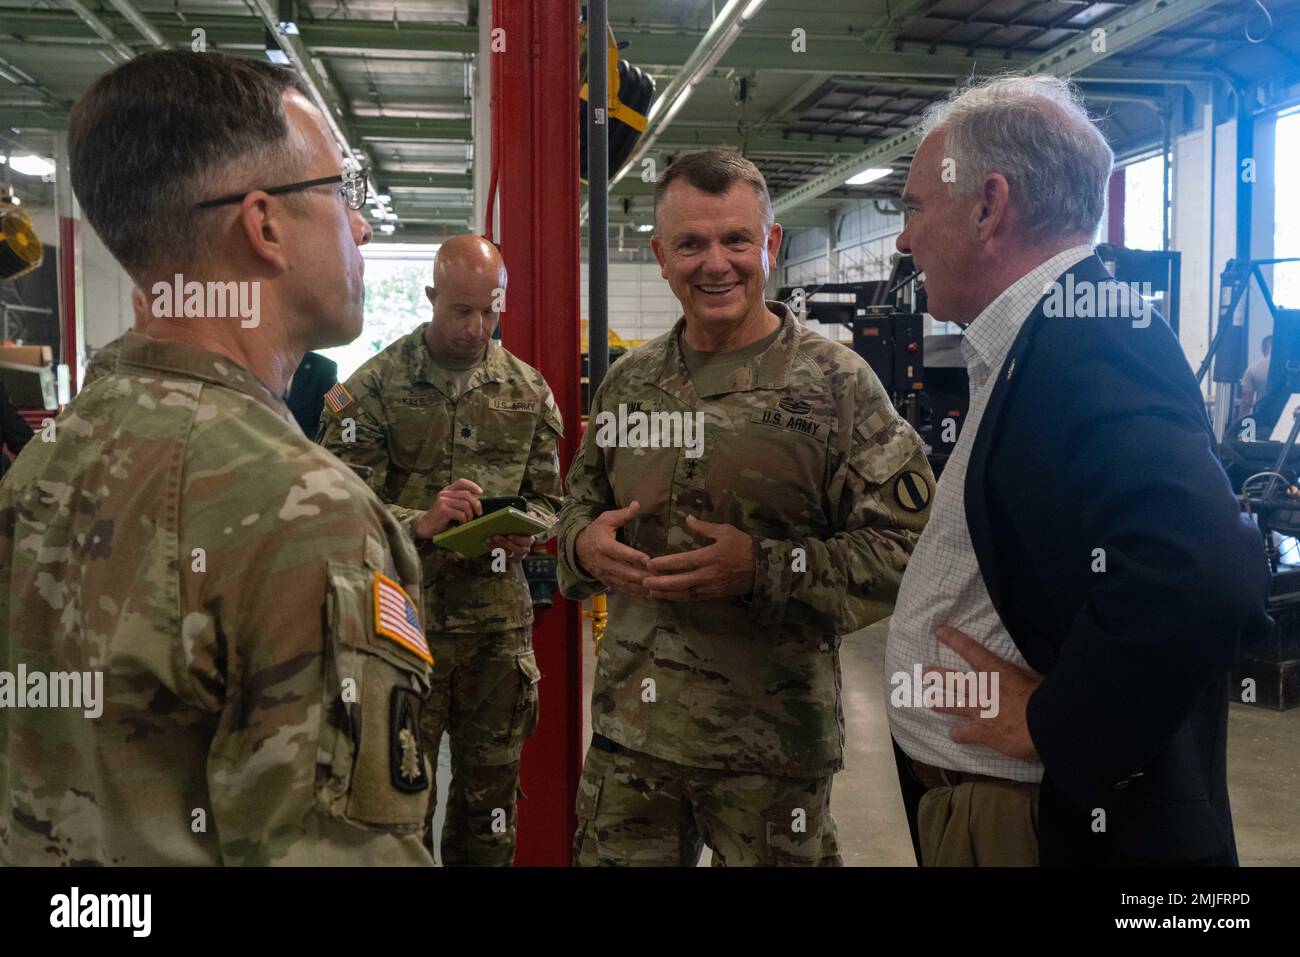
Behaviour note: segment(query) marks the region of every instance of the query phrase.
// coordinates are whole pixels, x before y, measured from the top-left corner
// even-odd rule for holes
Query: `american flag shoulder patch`
[[[339,381],[324,396],[325,403],[333,413],[338,413],[351,404],[353,398],[343,384]]]
[[[375,571],[373,588],[374,592],[375,633],[388,638],[411,651],[428,663],[433,665],[433,658],[425,637],[414,603],[399,583]]]

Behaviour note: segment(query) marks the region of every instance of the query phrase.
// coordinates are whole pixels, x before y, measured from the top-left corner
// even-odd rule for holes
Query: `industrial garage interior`
[[[1227,778],[1237,859],[1242,867],[1300,867],[1300,506],[1300,450],[1300,250],[1300,0],[499,0],[0,0],[0,383],[37,438],[85,388],[89,363],[137,325],[135,284],[82,213],[69,176],[72,105],[105,73],[156,50],[218,52],[294,71],[344,156],[367,180],[364,329],[351,343],[318,350],[337,365],[338,384],[431,317],[425,291],[438,250],[458,235],[485,235],[499,248],[510,278],[499,343],[543,375],[565,426],[557,457],[564,476],[583,442],[597,385],[675,325],[684,312],[656,256],[655,181],[681,157],[698,150],[733,149],[761,170],[782,235],[763,298],[787,304],[799,325],[863,357],[900,418],[919,433],[939,489],[971,402],[961,326],[926,312],[926,277],[901,249],[909,168],[925,133],[924,116],[965,86],[1003,74],[1069,79],[1115,156],[1092,246],[1118,283],[1141,291],[1181,348],[1228,484],[1268,566],[1268,637],[1240,651],[1227,678]],[[514,865],[567,867],[575,854],[580,775],[592,745],[599,641],[621,642],[618,598],[564,598],[563,545],[541,544],[526,559],[541,716],[523,749]],[[843,764],[828,798],[844,866],[910,868],[918,865],[890,733],[887,618],[842,636],[835,676],[843,729]],[[450,738],[437,752],[435,834],[442,832],[452,774]]]

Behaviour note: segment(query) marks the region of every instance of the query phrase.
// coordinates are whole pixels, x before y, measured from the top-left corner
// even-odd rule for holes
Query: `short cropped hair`
[[[775,220],[765,178],[755,165],[737,151],[716,149],[691,152],[679,155],[660,176],[655,185],[654,196],[654,208],[657,222],[659,208],[670,184],[676,180],[683,179],[693,187],[713,195],[724,195],[736,181],[746,182],[754,189],[759,198],[764,218],[764,227],[770,227]]]
[[[964,196],[976,193],[987,174],[997,172],[1004,176],[1031,232],[1039,239],[1055,239],[1081,234],[1093,235],[1102,216],[1108,181],[1113,167],[1113,153],[1098,127],[1088,115],[1077,87],[1058,77],[1003,75],[966,86],[928,110],[920,123],[923,136],[935,131],[942,132],[944,155],[955,163],[949,195]]]
[[[138,284],[151,275],[204,263],[211,257],[215,212],[194,209],[196,203],[228,192],[291,183],[308,165],[307,145],[292,134],[281,100],[287,90],[305,91],[292,72],[263,62],[216,53],[167,50],[146,53],[106,73],[77,101],[71,112],[68,137],[71,185],[85,215],[111,253]]]

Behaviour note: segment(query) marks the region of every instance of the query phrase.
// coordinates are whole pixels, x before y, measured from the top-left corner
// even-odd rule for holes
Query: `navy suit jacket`
[[[1226,776],[1228,673],[1242,647],[1267,636],[1272,623],[1264,609],[1270,578],[1260,532],[1240,511],[1220,462],[1199,390],[1175,335],[1157,315],[1143,329],[1124,318],[1050,318],[1044,315],[1045,296],[1018,334],[999,373],[974,441],[964,493],[972,543],[993,604],[1027,663],[1045,678],[1027,706],[1029,730],[1046,770],[1038,809],[1041,864],[1237,863]],[[1100,260],[1092,256],[1070,269],[1075,284],[1114,282]]]
[[[286,402],[291,412],[307,437],[311,439],[316,438],[324,405],[324,396],[337,382],[337,363],[322,355],[309,351],[304,356],[294,374]]]

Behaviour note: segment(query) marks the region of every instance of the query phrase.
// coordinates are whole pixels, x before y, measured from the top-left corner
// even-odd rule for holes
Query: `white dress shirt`
[[[901,585],[887,641],[884,677],[889,723],[893,737],[906,754],[923,763],[947,769],[1035,783],[1042,779],[1042,762],[1006,757],[987,747],[953,743],[948,736],[952,726],[967,719],[942,714],[922,707],[895,707],[889,700],[895,689],[892,676],[900,672],[912,677],[915,665],[937,665],[965,672],[976,670],[936,638],[935,627],[946,624],[965,633],[999,657],[1023,666],[1025,663],[992,604],[973,549],[964,506],[964,485],[971,452],[987,402],[1012,343],[1052,281],[1094,252],[1089,245],[1079,245],[1057,254],[1006,288],[968,327],[961,343],[970,378],[970,406],[958,440],[938,482],[929,520],[911,557]]]

